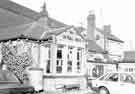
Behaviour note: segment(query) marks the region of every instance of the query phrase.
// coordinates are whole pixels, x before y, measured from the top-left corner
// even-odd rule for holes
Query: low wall
[[[103,63],[88,63],[87,66],[87,75],[92,78],[95,77],[93,78],[97,78],[104,74],[108,72],[116,71],[116,64],[109,64],[105,63],[107,64]]]
[[[36,89],[34,90],[38,90],[36,91],[43,89],[44,85],[43,87],[43,69],[39,68],[30,68],[29,71],[30,84]]]
[[[73,77],[69,78],[71,77],[65,78],[61,77],[47,78],[44,77],[44,90],[47,91],[61,91],[64,84],[65,85],[77,85],[81,88],[78,89],[86,89],[87,88],[87,84],[86,77],[75,77],[71,78]]]

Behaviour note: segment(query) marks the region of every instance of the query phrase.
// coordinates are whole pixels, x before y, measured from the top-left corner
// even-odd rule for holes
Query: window
[[[57,50],[57,54],[56,67],[56,72],[58,73],[62,73],[63,60],[62,59],[62,48],[64,47],[59,45]]]
[[[77,49],[77,72],[80,72],[81,68],[81,57],[82,59],[81,54],[81,49]]]
[[[73,57],[72,59],[73,53],[73,48],[71,47],[68,48],[68,52],[67,59],[68,59],[67,64],[67,72],[72,72],[72,65]]]
[[[106,74],[101,77],[100,76],[100,80],[104,80],[108,75],[108,73]]]
[[[48,52],[48,57],[50,60],[51,56],[51,51],[49,47]]]
[[[68,72],[72,72],[72,61],[68,61],[67,68],[67,70]]]
[[[118,78],[118,73],[114,73],[110,74],[108,78],[105,79],[108,81],[110,81],[117,82],[119,77]]]
[[[102,65],[95,65],[95,66],[92,70],[92,76],[97,78],[104,74],[104,66]]]
[[[50,45],[45,45],[45,46],[48,50],[48,56],[46,62],[46,73],[51,73],[51,54]]]
[[[77,52],[77,60],[80,60],[80,54],[81,53]]]
[[[62,73],[62,69],[63,61],[61,60],[57,60],[56,65],[56,72],[58,73]]]
[[[128,83],[132,83],[135,82],[134,76],[133,76],[129,74],[123,73],[121,74],[120,75],[120,81]]]
[[[81,67],[80,66],[80,62],[77,62],[77,72],[80,72]]]
[[[46,71],[46,73],[51,73],[51,67],[50,60],[47,60]]]
[[[62,57],[62,51],[63,50],[59,49],[57,51],[57,58],[61,59]]]

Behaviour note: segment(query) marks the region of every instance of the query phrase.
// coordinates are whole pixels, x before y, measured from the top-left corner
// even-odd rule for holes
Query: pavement
[[[94,91],[89,88],[88,89],[82,90],[73,90],[65,91],[61,92],[63,91],[52,92],[48,91],[50,92],[45,92],[45,94],[96,94]]]

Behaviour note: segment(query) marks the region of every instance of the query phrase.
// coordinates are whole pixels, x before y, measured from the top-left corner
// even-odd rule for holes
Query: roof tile
[[[96,28],[96,30],[100,32],[105,35],[106,35],[107,38],[114,41],[121,42],[123,43],[123,41],[119,39],[119,38],[114,35],[110,33],[106,33],[106,32],[99,28]]]

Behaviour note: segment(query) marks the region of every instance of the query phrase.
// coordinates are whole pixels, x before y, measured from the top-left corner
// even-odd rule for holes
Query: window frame
[[[105,79],[105,81],[115,82],[119,82],[120,78],[119,73],[110,73]],[[117,81],[113,81],[113,79],[109,79],[111,80],[108,79],[112,76],[114,76],[114,74],[117,74],[118,78],[118,80]]]
[[[67,72],[71,72],[73,71],[73,62],[70,60],[68,60],[67,63]],[[69,64],[70,61],[71,64]],[[70,71],[69,70],[70,68]]]
[[[135,77],[131,74],[126,73],[122,73],[120,74],[120,82],[125,83],[132,83],[134,80],[135,82]],[[125,79],[124,80],[122,79],[121,78],[123,78],[122,75],[125,75],[126,77],[126,80],[128,80],[128,81],[124,81]],[[127,77],[128,76],[132,77],[132,81],[130,82],[129,79],[127,79]]]

